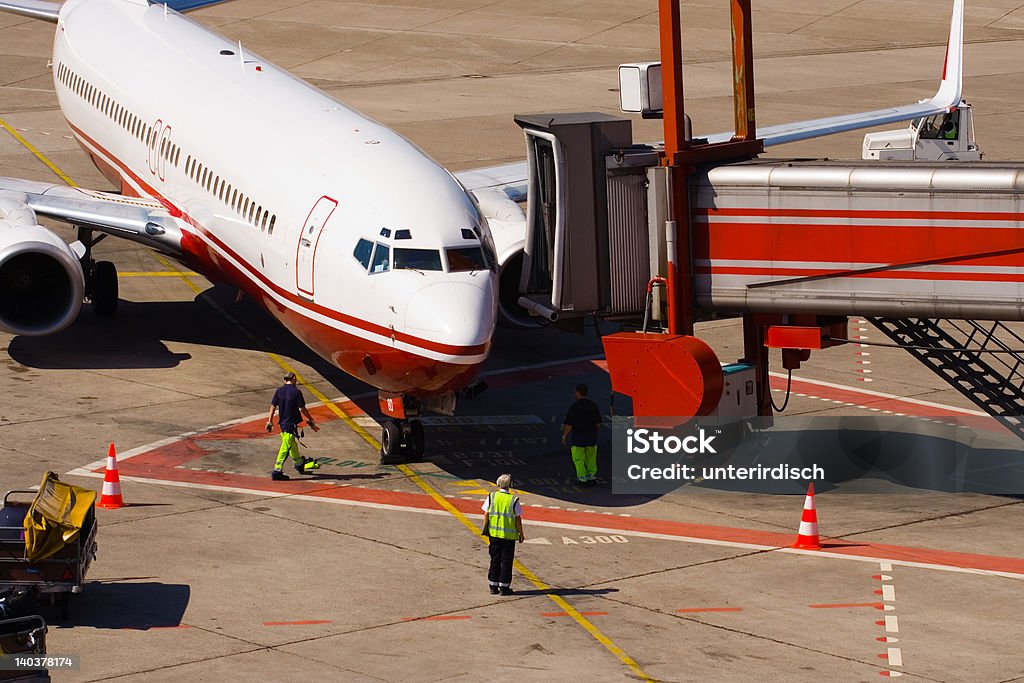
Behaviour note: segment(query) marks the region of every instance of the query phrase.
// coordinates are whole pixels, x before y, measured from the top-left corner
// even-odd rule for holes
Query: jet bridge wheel
[[[116,266],[110,261],[100,261],[95,263],[93,270],[90,292],[90,296],[94,312],[99,316],[112,316],[116,311],[119,299],[119,293]]]

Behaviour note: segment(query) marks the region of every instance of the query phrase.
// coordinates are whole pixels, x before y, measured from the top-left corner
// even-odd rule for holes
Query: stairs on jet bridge
[[[869,318],[868,321],[921,362],[986,413],[994,417],[1018,437],[1024,440],[1024,353],[1024,338],[1000,321],[953,320],[914,318]]]

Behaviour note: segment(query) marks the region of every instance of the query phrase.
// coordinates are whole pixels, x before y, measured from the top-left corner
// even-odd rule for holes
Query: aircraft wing
[[[0,0],[0,10],[27,17],[57,23],[61,3],[44,0]],[[179,12],[184,12],[227,1],[228,0],[165,0],[161,2],[150,0],[150,4],[164,4],[168,7]]]
[[[932,98],[915,103],[851,114],[801,121],[757,128],[757,134],[766,147],[919,118],[945,112],[959,105],[962,97],[963,33],[964,0],[954,0],[952,15],[943,72],[938,90]],[[512,199],[518,202],[526,197],[527,167],[525,161],[504,165],[470,170],[454,174],[469,191],[492,190],[502,191]],[[735,133],[725,132],[706,136],[709,143],[725,142],[731,139]]]
[[[26,205],[37,215],[135,241],[167,254],[176,255],[180,253],[181,233],[177,223],[164,206],[157,201],[71,187],[64,185],[27,181],[15,178],[0,177],[0,200]]]
[[[27,17],[37,19],[41,19],[53,23],[57,23],[60,3],[43,0],[0,0],[0,10]]]

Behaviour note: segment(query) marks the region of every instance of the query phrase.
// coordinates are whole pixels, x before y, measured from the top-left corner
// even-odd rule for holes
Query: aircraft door
[[[298,236],[296,259],[296,285],[299,293],[311,299],[314,297],[314,276],[315,260],[317,245],[324,228],[339,203],[327,196],[322,196],[311,210]]]

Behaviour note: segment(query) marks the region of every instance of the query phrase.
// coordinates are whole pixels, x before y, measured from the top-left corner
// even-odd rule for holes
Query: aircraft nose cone
[[[404,322],[407,333],[446,344],[461,346],[471,346],[487,343],[490,339],[494,328],[496,312],[493,290],[490,280],[484,280],[485,286],[461,282],[448,282],[431,284],[419,290],[409,300],[405,311]]]

